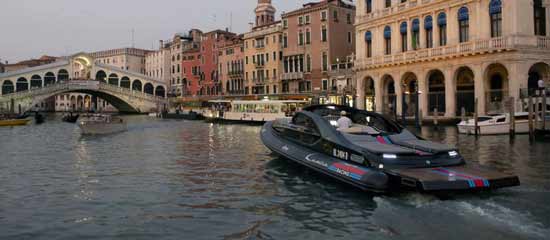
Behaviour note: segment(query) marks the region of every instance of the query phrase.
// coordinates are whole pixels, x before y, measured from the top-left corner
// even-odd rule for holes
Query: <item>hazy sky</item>
[[[45,54],[57,56],[70,54],[82,51],[93,51],[131,46],[131,31],[135,28],[135,47],[148,49],[157,48],[159,39],[170,39],[174,33],[187,31],[191,28],[197,28],[205,30],[224,29],[230,26],[230,17],[232,12],[233,32],[242,33],[249,29],[248,23],[254,20],[253,10],[258,0],[98,0],[0,0],[0,58],[2,62],[6,60],[13,62],[30,58],[36,58]],[[279,20],[281,11],[289,11],[299,7],[308,0],[272,0],[278,11],[277,18]]]

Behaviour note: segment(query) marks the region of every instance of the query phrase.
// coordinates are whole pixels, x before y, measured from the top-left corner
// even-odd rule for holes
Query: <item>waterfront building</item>
[[[170,92],[172,96],[181,96],[190,91],[191,86],[191,82],[185,79],[186,72],[182,68],[183,63],[185,62],[184,57],[189,51],[195,51],[199,49],[203,32],[197,29],[193,29],[185,33],[179,33],[175,34],[171,41],[164,41],[160,44],[169,50],[170,66],[169,70]]]
[[[255,24],[251,31],[244,34],[245,68],[245,86],[244,90],[245,94],[257,95],[261,94],[270,95],[281,93],[281,84],[279,75],[281,74],[282,64],[282,26],[280,21],[275,21],[275,16],[276,10],[272,5],[270,0],[259,0],[255,12],[256,17]]]
[[[160,40],[159,43],[159,49],[155,51],[151,51],[146,54],[145,59],[145,74],[150,77],[157,79],[169,85],[171,84],[170,77],[170,68],[171,64],[170,55],[170,48],[164,44],[164,41]]]
[[[198,44],[196,48],[188,49],[181,54],[183,54],[182,61],[182,76],[183,74],[182,83],[182,87],[179,95],[186,96],[198,96],[200,89],[200,83],[203,78],[201,67],[201,53]]]
[[[13,64],[9,64],[6,60],[5,64],[2,64],[2,70],[5,72],[11,72],[27,68],[40,66],[52,63],[58,60],[60,58],[56,57],[50,56],[45,55],[37,59],[32,59],[21,61]]]
[[[4,62],[3,64],[0,60],[0,73],[1,73],[5,72],[5,67]]]
[[[227,41],[225,46],[221,47],[219,51],[219,68],[220,78],[222,89],[222,94],[226,96],[235,95],[245,95],[245,84],[244,73],[245,65],[244,63],[245,59],[243,35],[239,35],[230,41]]]
[[[354,66],[354,56],[353,54],[343,59],[337,59],[337,62],[332,64],[330,67],[328,82],[323,82],[323,84],[328,84],[328,87],[323,85],[321,89],[324,89],[319,97],[319,102],[323,104],[327,103],[345,105],[351,106],[355,106],[356,86]]]
[[[286,94],[306,94],[318,98],[326,96],[329,91],[331,65],[349,61],[348,57],[354,53],[355,45],[353,34],[354,30],[355,6],[340,0],[325,0],[319,2],[304,4],[302,8],[282,14],[282,22],[283,34],[282,39],[283,51],[283,71],[281,75],[281,93]]]
[[[120,68],[120,69],[137,73],[146,74],[146,69],[145,65],[146,63],[145,56],[150,52],[149,50],[133,48],[122,48],[118,49],[114,49],[90,53],[90,56],[94,58],[97,63],[105,64]]]
[[[220,48],[231,42],[237,35],[226,30],[227,31],[219,30],[216,30],[203,34],[201,41],[200,54],[200,72],[201,76],[199,84],[200,88],[199,95],[214,96],[221,94],[221,83],[219,79],[218,65],[219,61],[218,60]]]
[[[550,80],[550,25],[548,21],[550,13],[550,2],[540,0],[387,0],[363,0],[357,2],[356,27],[357,59],[355,63],[359,107],[388,113],[395,111],[398,115],[415,116],[417,106],[424,117],[434,116],[434,108],[439,114],[449,118],[461,115],[462,109],[470,115],[475,109],[476,98],[478,114],[507,111],[504,104],[509,97],[514,97],[517,111],[525,106],[520,101],[520,89],[536,87],[536,79]]]
[[[106,101],[100,98],[97,98],[97,109],[94,108],[94,102],[93,102],[96,98],[88,94],[76,93],[72,93],[68,94],[63,94],[55,96],[55,112],[64,112],[75,111],[84,112],[93,110],[97,110],[101,112],[117,112],[118,110],[113,106]]]

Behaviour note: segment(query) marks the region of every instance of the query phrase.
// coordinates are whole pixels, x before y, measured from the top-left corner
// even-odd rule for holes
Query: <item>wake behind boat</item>
[[[100,114],[92,114],[94,115],[89,115],[82,117],[78,124],[81,130],[82,134],[89,135],[108,134],[120,132],[127,130],[127,126],[122,118],[114,117],[110,115]]]
[[[486,169],[472,167],[466,164],[463,158],[455,147],[428,141],[419,138],[397,123],[378,114],[347,107],[334,105],[320,105],[309,107],[298,113],[291,119],[279,119],[265,124],[261,131],[261,139],[269,149],[278,154],[329,176],[369,191],[386,192],[395,189],[414,189],[420,191],[479,190],[516,186],[520,184],[518,177]],[[338,121],[342,113],[353,122],[350,127],[338,126]]]

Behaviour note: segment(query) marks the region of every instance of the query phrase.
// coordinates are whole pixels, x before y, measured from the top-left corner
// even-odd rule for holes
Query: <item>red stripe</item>
[[[347,165],[339,163],[334,163],[333,166],[334,166],[345,171],[356,174],[361,175],[365,174],[366,172],[360,169],[356,168],[352,166]]]
[[[379,143],[383,144],[387,144],[384,138],[380,136],[379,136],[376,138]]]
[[[484,187],[484,183],[483,180],[479,179],[475,179],[474,182],[476,187]]]

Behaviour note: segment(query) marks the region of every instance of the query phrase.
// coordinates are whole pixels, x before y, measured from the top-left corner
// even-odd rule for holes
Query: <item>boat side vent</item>
[[[401,178],[401,184],[404,186],[415,188],[416,186],[416,180],[408,178],[403,178],[405,177]]]

